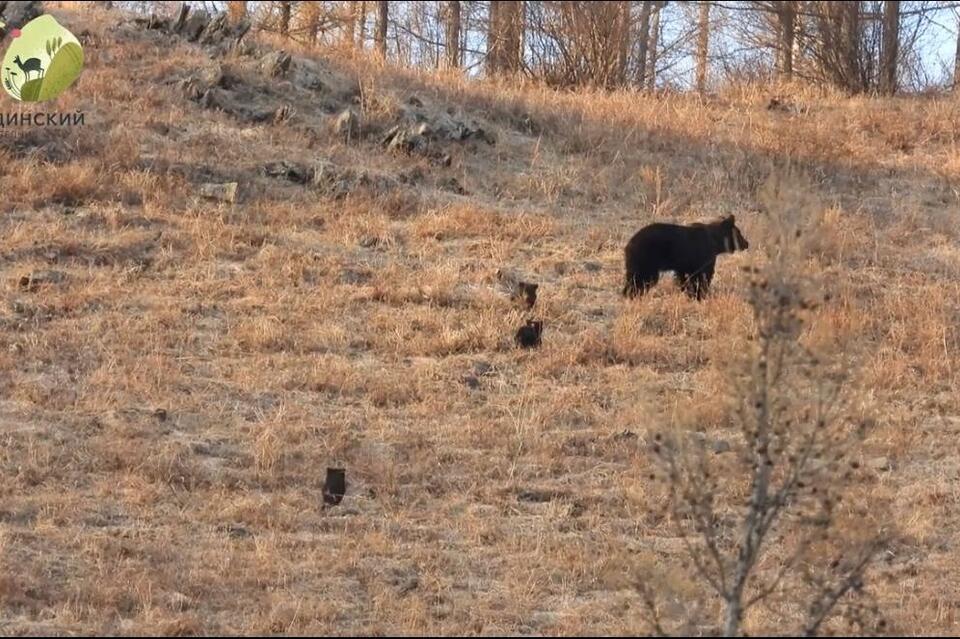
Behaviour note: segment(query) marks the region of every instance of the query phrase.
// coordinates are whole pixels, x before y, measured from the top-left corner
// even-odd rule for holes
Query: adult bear
[[[643,228],[632,237],[625,249],[626,282],[623,291],[624,295],[631,298],[644,293],[657,283],[661,272],[673,271],[682,290],[699,301],[708,293],[714,272],[716,257],[721,254],[747,249],[749,244],[735,224],[735,217],[731,215],[721,220],[710,223],[697,223],[686,226],[662,223],[654,223]]]

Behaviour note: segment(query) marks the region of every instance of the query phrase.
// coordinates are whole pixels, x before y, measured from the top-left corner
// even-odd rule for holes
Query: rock
[[[517,497],[519,501],[531,503],[546,503],[557,499],[561,499],[567,496],[565,492],[550,490],[526,489],[518,492]]]
[[[786,104],[778,97],[772,97],[768,103],[767,110],[776,111],[786,112],[790,112],[791,108],[788,104]]]
[[[371,248],[379,245],[381,242],[380,238],[375,236],[370,235],[366,235],[361,237],[359,241],[359,245],[364,248]]]
[[[215,45],[224,43],[228,43],[230,47],[237,47],[243,38],[251,28],[251,22],[244,18],[232,24],[228,18],[226,13],[220,13],[206,26],[199,38],[199,42],[204,45]]]
[[[522,113],[514,119],[514,127],[525,134],[535,136],[543,133],[543,129],[537,121],[528,113]]]
[[[421,122],[414,127],[412,131],[414,136],[421,136],[425,138],[429,138],[433,133],[433,131],[429,125],[425,122]]]
[[[265,120],[271,120],[275,125],[283,122],[289,120],[293,112],[292,106],[287,105],[283,105],[270,112]]]
[[[343,198],[355,189],[357,178],[354,173],[327,161],[320,161],[314,168],[311,183],[312,187],[337,199]]]
[[[412,95],[407,99],[407,104],[414,107],[421,108],[425,105],[423,103],[416,95]]]
[[[204,107],[209,108],[209,99],[207,97],[210,91],[209,87],[204,85],[201,80],[194,78],[190,78],[180,82],[179,86],[184,95],[188,100],[202,103]]]
[[[189,14],[190,10],[190,5],[185,2],[181,2],[178,8],[177,13],[172,23],[171,27],[171,31],[178,32],[182,30]]]
[[[179,31],[182,36],[189,41],[194,42],[198,40],[201,34],[210,21],[210,17],[206,10],[201,10],[194,12],[190,12]]]
[[[312,168],[287,160],[279,160],[281,161],[270,162],[265,165],[262,170],[265,176],[285,179],[300,184],[306,184],[312,181],[314,177],[314,172]]]
[[[368,190],[377,193],[383,192],[395,187],[397,183],[395,179],[382,174],[363,171],[358,172],[348,168],[340,167],[326,160],[322,160],[315,165],[312,186],[318,190],[339,199],[358,189]]]
[[[312,91],[323,92],[328,91],[328,88],[319,75],[309,70],[298,67],[298,72],[295,78],[295,83],[304,88]]]
[[[253,534],[246,528],[238,524],[222,524],[217,527],[218,532],[223,532],[232,538],[237,539],[244,539],[253,537]]]
[[[483,361],[478,361],[474,363],[473,370],[473,374],[478,377],[481,377],[490,373],[493,372],[494,368],[489,362]]]
[[[185,594],[178,592],[172,592],[168,597],[168,605],[171,610],[181,612],[189,610],[192,605],[190,598]]]
[[[732,448],[729,442],[725,440],[716,440],[713,444],[713,452],[716,454],[721,454],[729,452],[733,449]]]
[[[35,18],[40,16],[42,13],[41,3],[34,1],[16,1],[0,2],[0,20],[6,23],[6,30],[1,29],[0,31],[4,36],[7,30],[11,30],[15,28],[19,29]]]
[[[387,575],[386,580],[391,586],[395,588],[397,595],[401,597],[411,592],[419,587],[419,577],[417,571],[411,567],[395,567],[390,570]]]
[[[332,127],[334,134],[338,137],[344,139],[348,142],[359,137],[360,131],[360,127],[359,120],[355,112],[351,109],[347,109],[337,116],[333,122]]]
[[[223,66],[220,64],[213,64],[213,65],[202,68],[196,76],[186,82],[192,82],[207,89],[216,86],[227,89],[231,88],[231,84],[237,81],[235,76],[225,77]]]
[[[170,19],[158,16],[154,13],[151,13],[149,17],[140,17],[134,18],[134,23],[143,28],[149,30],[155,30],[170,31],[171,22]]]
[[[425,150],[427,146],[427,141],[425,137],[416,133],[412,129],[399,126],[391,127],[382,139],[381,143],[387,150],[400,153],[409,154]]]
[[[602,271],[603,265],[597,262],[585,262],[583,265],[583,269],[588,272],[593,272],[593,273]]]
[[[451,177],[439,182],[438,185],[440,189],[460,195],[466,195],[467,191],[463,187],[456,178]]]
[[[399,181],[403,184],[415,185],[422,183],[425,177],[424,171],[421,167],[417,166],[409,170],[400,173],[398,177]]]
[[[58,284],[64,282],[67,276],[64,272],[53,270],[46,270],[42,271],[37,271],[19,278],[18,283],[19,288],[33,293],[43,287]]]
[[[886,457],[877,457],[867,462],[867,466],[871,469],[877,472],[883,472],[890,471],[892,467],[890,460]]]
[[[292,58],[290,54],[282,50],[278,50],[267,54],[260,61],[260,67],[263,72],[272,77],[285,77],[290,70],[292,63]]]
[[[348,268],[343,268],[341,272],[339,280],[342,284],[357,285],[364,284],[370,281],[372,274],[369,270],[363,270]]]
[[[475,390],[481,388],[481,384],[480,380],[476,376],[469,375],[462,378],[462,382],[469,388]]]
[[[235,203],[239,183],[233,182],[219,184],[211,183],[200,184],[199,193],[202,198],[228,203]]]
[[[557,625],[560,621],[560,615],[554,612],[544,611],[535,611],[530,617],[530,625],[538,629]]]
[[[218,34],[224,31],[228,23],[226,12],[218,14],[206,25],[201,34],[198,35],[198,39],[201,44],[209,44],[219,39]]]

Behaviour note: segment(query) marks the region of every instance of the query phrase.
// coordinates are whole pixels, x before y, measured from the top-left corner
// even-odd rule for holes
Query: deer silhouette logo
[[[43,69],[40,60],[37,58],[29,58],[26,62],[22,62],[20,56],[14,56],[14,62],[22,71],[27,79],[29,79],[29,73],[34,71],[38,73],[41,78],[43,74]]]
[[[79,41],[50,15],[41,15],[19,29],[13,29],[8,33],[12,36],[0,66],[0,79],[7,94],[20,102],[42,102],[56,98],[74,83],[82,71],[84,59],[83,51]],[[4,34],[8,26],[4,25],[0,28]]]

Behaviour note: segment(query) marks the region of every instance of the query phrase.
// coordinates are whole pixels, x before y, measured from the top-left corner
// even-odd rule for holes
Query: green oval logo
[[[49,15],[43,15],[27,23],[13,39],[4,56],[0,73],[4,90],[16,100],[26,102],[42,102],[54,99],[72,85],[82,71],[84,59],[82,47],[76,37]]]

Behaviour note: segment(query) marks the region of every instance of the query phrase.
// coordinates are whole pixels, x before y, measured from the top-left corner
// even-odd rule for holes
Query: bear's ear
[[[736,215],[732,214],[727,217],[725,221],[729,224],[735,224],[735,216]]]

